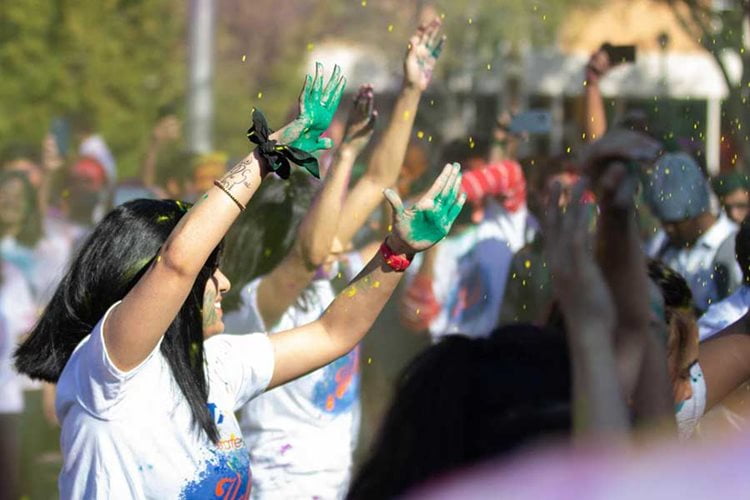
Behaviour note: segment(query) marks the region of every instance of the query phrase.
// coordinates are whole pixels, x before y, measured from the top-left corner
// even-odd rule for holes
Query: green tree
[[[750,161],[750,107],[748,103],[750,91],[750,34],[745,30],[750,29],[750,0],[726,0],[722,2],[710,2],[703,0],[658,0],[669,4],[684,30],[698,41],[716,60],[729,90],[729,94],[722,108],[722,115],[730,128],[725,131],[732,136],[742,158],[745,162]],[[731,55],[741,60],[742,68],[739,80],[733,79],[729,64]]]
[[[48,129],[52,118],[82,111],[90,114],[112,149],[117,161],[121,178],[135,173],[143,155],[149,132],[161,107],[181,104],[185,86],[184,27],[185,23],[184,2],[177,0],[21,0],[0,3],[0,115],[0,145],[18,141],[39,142]]]

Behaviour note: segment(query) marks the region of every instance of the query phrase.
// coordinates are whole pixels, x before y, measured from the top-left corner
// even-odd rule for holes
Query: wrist
[[[261,180],[267,176],[271,171],[270,167],[265,159],[260,154],[256,148],[246,158],[251,160],[257,162],[259,169],[259,173]]]
[[[394,234],[390,233],[385,237],[384,243],[395,253],[401,255],[405,255],[412,259],[416,252],[407,244],[400,238]]]
[[[381,244],[379,252],[388,267],[397,272],[402,272],[406,270],[412,262],[414,255],[414,251],[410,248],[398,238],[394,238],[392,234],[385,238],[385,241]]]
[[[416,97],[420,97],[423,92],[421,88],[416,82],[412,82],[405,78],[402,84],[402,88],[401,93],[408,96]]]

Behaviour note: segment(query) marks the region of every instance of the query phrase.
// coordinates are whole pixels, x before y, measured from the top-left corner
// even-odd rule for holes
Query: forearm
[[[201,196],[172,232],[164,245],[161,256],[165,263],[184,274],[196,276],[205,263],[208,257],[222,239],[240,212],[239,207],[225,191],[215,185]],[[258,188],[266,172],[255,151],[243,159],[219,181],[232,196],[245,207]]]
[[[567,321],[570,315],[566,315],[566,323],[568,328],[576,330],[576,335],[568,335],[573,377],[574,425],[576,434],[587,437],[626,431],[629,426],[626,407],[618,379],[611,334],[605,326],[599,327],[589,322],[585,316],[579,321]]]
[[[422,92],[413,86],[405,82],[396,100],[389,123],[373,153],[365,175],[381,184],[385,188],[392,186],[396,182],[406,152]]]
[[[600,138],[606,133],[607,129],[606,115],[603,98],[598,82],[590,79],[585,82],[584,92],[585,120],[584,126],[585,138],[586,142],[592,142]]]
[[[340,219],[337,238],[345,247],[382,201],[382,191],[396,183],[405,155],[422,91],[405,84],[396,102],[388,125],[369,162],[366,173],[357,183],[346,198],[341,213],[346,215]]]
[[[649,287],[645,256],[641,246],[633,210],[608,209],[602,209],[598,224],[597,243],[597,259],[614,298],[617,311],[618,329],[645,333],[649,325],[650,307],[648,291]]]
[[[333,240],[337,233],[342,209],[342,204],[346,191],[352,168],[358,152],[344,143],[336,153],[333,164],[319,194],[316,198],[310,210],[301,223],[295,248],[306,267],[313,270],[323,264],[331,249]]]
[[[320,319],[310,324],[271,336],[274,347],[276,363],[270,386],[274,387],[287,382],[321,367],[346,354],[358,344],[370,329],[398,284],[403,274],[394,271],[386,265],[379,251],[357,277],[339,294]]]
[[[706,385],[706,412],[720,402],[744,382],[750,379],[750,336],[746,332],[738,333],[741,329],[746,328],[745,324],[740,328],[736,324],[729,327],[730,332],[716,336],[700,344],[699,361]]]
[[[667,369],[667,353],[662,341],[649,335],[643,356],[643,360],[635,392],[632,397],[634,413],[640,426],[675,433],[676,427],[674,404],[674,399]]]

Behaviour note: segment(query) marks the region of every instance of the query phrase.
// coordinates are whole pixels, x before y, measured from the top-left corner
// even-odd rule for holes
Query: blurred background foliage
[[[39,143],[54,117],[80,112],[91,115],[114,152],[121,178],[135,175],[144,154],[150,131],[159,115],[172,110],[184,117],[187,67],[186,32],[189,2],[182,0],[18,0],[0,3],[0,115],[0,148],[10,142]],[[399,72],[405,43],[417,22],[435,14],[443,19],[448,43],[438,70],[443,83],[454,77],[480,78],[487,65],[514,54],[514,50],[527,45],[545,45],[554,43],[558,27],[569,7],[599,3],[595,0],[477,0],[429,3],[417,0],[218,0],[215,58],[215,101],[214,146],[237,157],[249,149],[244,135],[253,105],[265,110],[272,124],[279,124],[293,108],[308,55],[318,45],[332,40],[372,47],[386,55],[394,73]]]

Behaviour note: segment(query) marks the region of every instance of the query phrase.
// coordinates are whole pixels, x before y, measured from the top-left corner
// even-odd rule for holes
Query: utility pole
[[[213,100],[213,90],[212,86],[214,45],[215,5],[214,0],[191,0],[189,12],[189,71],[188,108],[188,133],[189,149],[195,153],[204,153],[212,150]]]

